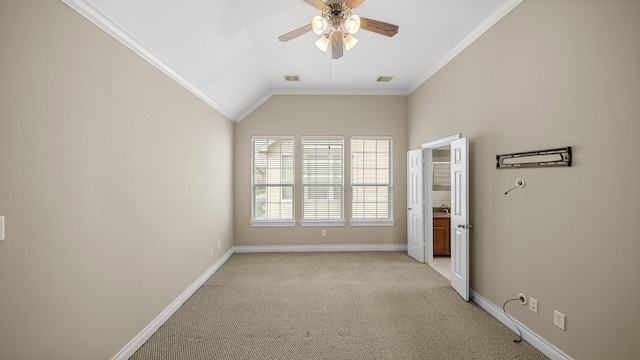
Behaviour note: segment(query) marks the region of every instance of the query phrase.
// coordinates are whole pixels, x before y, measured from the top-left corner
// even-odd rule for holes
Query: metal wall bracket
[[[500,155],[496,155],[496,169],[520,168],[543,167],[548,167],[571,166],[572,157],[571,152],[571,146],[567,147],[544,150],[524,152]]]

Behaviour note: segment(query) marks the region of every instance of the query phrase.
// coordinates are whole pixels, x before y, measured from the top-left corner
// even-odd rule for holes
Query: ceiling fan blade
[[[325,3],[320,0],[302,0],[305,2],[312,6],[313,6],[320,10],[323,10],[328,7],[327,6]]]
[[[347,6],[348,7],[353,10],[354,9],[363,3],[366,0],[348,0],[346,4]]]
[[[383,35],[391,37],[398,33],[399,26],[379,21],[361,17],[360,20],[361,21],[360,28],[366,30],[377,33]]]
[[[331,35],[332,59],[338,59],[343,56],[344,41],[343,34],[343,33],[339,31],[334,31]]]
[[[304,26],[290,32],[279,37],[279,41],[284,42],[286,42],[304,34],[312,30],[312,24],[308,24]]]

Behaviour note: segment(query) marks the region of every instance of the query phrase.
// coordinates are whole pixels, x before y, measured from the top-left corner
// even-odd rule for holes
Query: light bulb
[[[358,15],[354,15],[345,20],[347,21],[345,23],[346,28],[349,33],[354,34],[359,30],[361,24],[361,20],[359,16]]]
[[[328,24],[328,23],[325,19],[320,16],[315,16],[312,21],[312,28],[314,32],[318,35],[319,35],[327,28]]]

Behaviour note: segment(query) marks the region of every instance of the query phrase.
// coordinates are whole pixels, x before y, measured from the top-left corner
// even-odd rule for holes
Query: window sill
[[[352,220],[350,221],[350,225],[355,227],[370,226],[394,226],[395,221],[392,219],[385,219],[383,220]]]
[[[300,224],[303,227],[340,227],[345,225],[345,221],[344,220],[332,221],[311,221],[307,220],[305,221],[301,221]]]
[[[297,224],[295,220],[291,221],[261,221],[252,220],[250,223],[252,227],[293,227]]]

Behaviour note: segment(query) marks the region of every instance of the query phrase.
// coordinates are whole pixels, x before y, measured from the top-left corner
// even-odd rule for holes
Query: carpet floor
[[[416,262],[402,252],[344,252],[340,253],[287,253],[235,254],[186,301],[130,359],[456,359],[548,359],[527,342],[513,343],[518,336],[475,304],[463,301],[451,287],[448,281],[429,266]]]

